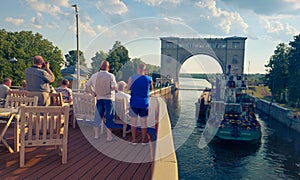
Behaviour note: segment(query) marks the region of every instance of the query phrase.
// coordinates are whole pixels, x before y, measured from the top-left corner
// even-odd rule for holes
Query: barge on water
[[[205,128],[203,135],[207,137],[207,142],[213,139],[216,140],[229,141],[240,142],[238,141],[247,142],[251,142],[260,141],[261,137],[261,126],[255,115],[255,110],[253,97],[252,97],[246,93],[246,86],[244,81],[242,75],[238,75],[234,76],[230,74],[230,66],[229,69],[229,73],[216,77],[219,81],[216,85],[216,90],[208,89],[204,90],[202,94],[196,103],[196,119],[198,123],[205,123]]]

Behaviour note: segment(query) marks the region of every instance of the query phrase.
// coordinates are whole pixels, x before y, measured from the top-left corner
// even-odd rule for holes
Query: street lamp
[[[77,89],[79,92],[80,84],[80,61],[79,46],[79,24],[78,20],[79,16],[77,6],[77,4],[75,4],[71,6],[75,8],[76,18],[76,30],[77,46]]]
[[[16,63],[18,60],[14,57],[6,60],[9,62],[14,64],[12,66],[12,72],[13,70],[12,74],[15,75],[16,71],[14,63]],[[2,75],[3,77],[3,72]]]
[[[6,60],[9,62],[17,62],[18,61],[14,56],[13,58]]]

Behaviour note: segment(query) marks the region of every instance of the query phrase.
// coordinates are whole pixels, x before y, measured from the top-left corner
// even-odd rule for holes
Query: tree
[[[123,81],[127,82],[130,76],[134,74],[136,72],[134,64],[132,61],[129,61],[123,65],[119,70],[116,75],[116,80],[119,81],[123,80]]]
[[[93,71],[93,73],[97,72],[99,69],[100,64],[102,60],[106,59],[110,64],[110,72],[114,74],[115,74],[117,82],[122,80],[127,82],[130,76],[136,73],[137,64],[144,63],[140,58],[135,58],[131,60],[130,59],[128,55],[128,51],[123,45],[122,46],[120,41],[116,41],[111,50],[110,49],[108,55],[102,51],[96,52],[95,56],[92,59],[92,63],[91,63]],[[147,71],[150,76],[154,71],[155,71],[159,72],[159,68],[158,66],[150,65],[145,63],[147,67]]]
[[[3,28],[0,32],[0,80],[2,80],[6,77],[10,77],[13,81],[13,85],[17,86],[21,85],[21,81],[25,78],[25,69],[33,65],[33,57],[37,55],[43,56],[44,60],[50,62],[50,67],[54,74],[57,79],[61,78],[60,70],[64,63],[63,56],[61,50],[57,47],[53,45],[53,43],[43,38],[42,34],[36,33],[34,34],[30,31],[12,32],[8,32]],[[18,61],[13,63],[6,60],[13,58],[14,56]],[[56,84],[56,80],[53,84],[55,86]]]
[[[99,71],[100,63],[107,58],[107,53],[106,53],[102,51],[98,51],[100,52],[96,52],[95,56],[91,58],[92,62],[91,64],[92,68],[92,73],[98,72]]]
[[[281,94],[286,94],[287,90],[288,70],[288,63],[289,59],[288,58],[290,49],[286,44],[282,43],[278,44],[280,45],[277,45],[275,52],[274,50],[274,55],[271,56],[269,62],[265,67],[266,67],[267,75],[266,73],[267,84],[271,90],[272,94],[273,97],[278,101],[285,101],[286,97]],[[282,99],[280,98],[283,97]]]
[[[289,56],[289,66],[288,64],[289,78],[288,85],[289,101],[296,103],[299,108],[300,96],[300,59],[300,35],[296,35],[298,36],[294,36],[294,41],[292,41],[288,44],[292,47],[291,48]]]
[[[113,48],[109,51],[108,55],[107,60],[110,64],[110,72],[114,74],[118,74],[117,73],[122,66],[129,61],[130,61],[130,59],[128,55],[128,51],[123,45],[122,46],[120,41],[116,41],[114,45],[113,44]]]
[[[66,62],[65,65],[66,67],[75,66],[77,65],[77,50],[72,50],[68,52],[69,53],[65,55]],[[82,51],[79,51],[80,65],[87,67],[85,66],[87,66],[86,61],[84,55]]]

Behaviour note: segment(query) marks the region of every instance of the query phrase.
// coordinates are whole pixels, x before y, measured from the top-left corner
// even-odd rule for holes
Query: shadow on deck
[[[82,126],[78,129],[69,128],[68,145],[68,159],[67,164],[61,164],[61,156],[58,155],[54,147],[38,147],[26,148],[25,161],[25,168],[19,168],[19,153],[10,154],[5,147],[0,147],[0,179],[22,179],[26,178],[31,179],[89,179],[93,178],[100,179],[151,179],[152,177],[153,162],[151,161],[154,155],[152,150],[156,149],[149,144],[145,146],[140,145],[134,146],[127,144],[131,137],[130,132],[124,139],[120,138],[122,134],[121,130],[115,128],[116,141],[112,142],[105,142],[105,134],[101,135],[100,139],[94,140],[92,127],[88,126]],[[9,144],[13,144],[13,140],[8,139]]]

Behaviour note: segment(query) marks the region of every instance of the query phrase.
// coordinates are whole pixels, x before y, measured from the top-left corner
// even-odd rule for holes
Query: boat
[[[208,118],[209,112],[209,108],[211,101],[211,88],[205,88],[202,93],[200,97],[196,103],[195,104],[196,106],[195,117],[197,121],[200,126],[206,123],[206,121]]]
[[[229,71],[227,74],[223,74],[218,76],[215,89],[208,89],[203,92],[196,103],[196,118],[198,122],[205,123],[205,129],[202,134],[206,137],[205,141],[208,142],[211,140],[232,141],[239,142],[251,142],[260,141],[262,135],[261,130],[261,126],[255,115],[255,110],[254,97],[250,96],[246,91],[245,78],[241,75],[236,75],[234,76],[230,74],[230,67],[228,67]]]

